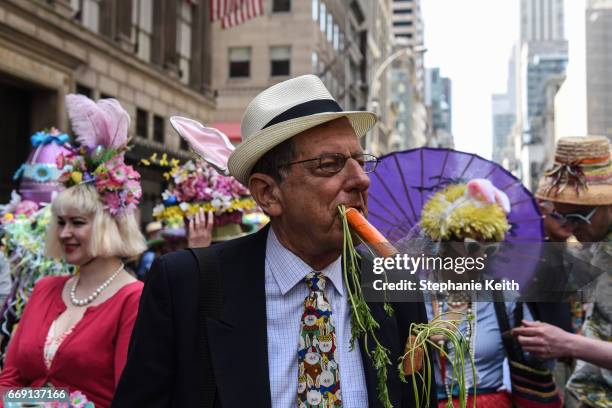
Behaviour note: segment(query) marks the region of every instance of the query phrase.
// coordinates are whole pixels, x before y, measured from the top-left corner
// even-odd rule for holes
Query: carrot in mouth
[[[359,211],[353,208],[347,208],[345,214],[350,227],[358,235],[360,239],[374,251],[378,255],[382,257],[391,257],[398,253],[397,249],[373,226],[368,221]]]

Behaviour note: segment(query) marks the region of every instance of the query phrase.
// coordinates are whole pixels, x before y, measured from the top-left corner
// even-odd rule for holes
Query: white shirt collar
[[[283,296],[296,285],[303,280],[304,277],[313,270],[310,266],[280,243],[272,228],[270,228],[267,239],[266,250],[266,262],[280,289]],[[343,287],[341,260],[340,256],[335,261],[320,271],[332,283],[339,295],[344,296]]]

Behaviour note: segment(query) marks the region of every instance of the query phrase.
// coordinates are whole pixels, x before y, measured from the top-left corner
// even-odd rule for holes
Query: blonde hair
[[[145,251],[147,247],[137,222],[135,212],[126,213],[113,217],[105,208],[95,187],[90,184],[80,184],[62,191],[56,196],[51,205],[52,219],[47,229],[47,235],[45,252],[48,257],[59,258],[63,255],[58,236],[58,216],[62,216],[70,212],[75,212],[81,215],[90,217],[92,224],[92,236],[90,242],[90,251],[93,257],[118,257],[127,258],[136,256]]]

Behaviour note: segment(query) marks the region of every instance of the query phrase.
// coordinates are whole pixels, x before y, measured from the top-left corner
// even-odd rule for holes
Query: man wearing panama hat
[[[609,407],[612,403],[612,345],[609,341],[612,336],[612,166],[609,140],[605,136],[565,137],[558,141],[553,168],[545,174],[536,194],[539,199],[551,201],[555,210],[546,215],[557,223],[556,235],[563,237],[575,236],[585,246],[586,258],[599,274],[594,283],[593,305],[588,313],[583,329],[584,336],[570,333],[548,324],[537,322],[525,322],[525,327],[512,329],[524,350],[543,358],[573,357],[578,359],[576,368],[567,385],[567,389],[584,405],[596,407]]]
[[[379,159],[364,153],[358,140],[374,125],[376,118],[372,112],[344,112],[317,76],[305,75],[274,85],[256,96],[246,109],[241,125],[243,140],[229,158],[229,173],[249,188],[260,207],[271,217],[270,226],[252,235],[193,252],[183,251],[167,255],[155,261],[144,290],[125,370],[119,383],[113,407],[164,407],[168,406],[219,407],[382,407],[381,399],[396,407],[415,406],[412,384],[401,383],[394,364],[402,354],[412,323],[423,323],[428,320],[422,303],[396,303],[394,316],[388,316],[380,303],[367,304],[378,325],[376,336],[390,352],[387,378],[380,378],[361,338],[351,349],[351,301],[341,272],[343,232],[337,206],[346,205],[367,214],[368,173],[375,169]]]

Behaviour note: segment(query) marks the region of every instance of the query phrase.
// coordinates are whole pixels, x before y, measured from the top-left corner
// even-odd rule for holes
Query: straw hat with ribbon
[[[612,205],[612,165],[609,139],[604,136],[588,136],[584,137],[566,137],[559,139],[555,154],[555,161],[552,169],[545,172],[545,176],[541,181],[535,197],[542,199],[563,203],[592,206],[607,205]]]
[[[241,123],[242,142],[231,155],[228,162],[230,174],[247,186],[252,168],[263,155],[279,144],[302,132],[319,125],[343,117],[348,118],[358,137],[364,136],[376,122],[376,115],[370,112],[360,111],[344,111],[331,95],[321,80],[314,75],[304,75],[277,84],[265,90],[255,97],[247,107]]]

